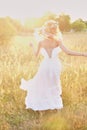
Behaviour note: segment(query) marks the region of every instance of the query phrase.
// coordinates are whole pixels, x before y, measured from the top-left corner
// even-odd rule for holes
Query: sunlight
[[[0,9],[0,15],[1,17],[10,16],[13,18],[16,18],[21,20],[22,24],[24,24],[25,20],[25,19],[33,17],[42,17],[46,12],[50,11],[57,14],[58,15],[62,13],[65,13],[70,15],[72,19],[83,18],[81,19],[86,19],[86,15],[87,9],[86,5],[87,1],[85,0],[84,1],[83,3],[83,0],[78,1],[72,0],[54,0],[56,1],[52,0],[51,1],[49,0],[22,0],[23,1],[19,0],[18,1],[16,0],[15,1],[9,0],[7,1],[3,0],[2,2],[1,0]],[[81,9],[80,7],[81,4]]]

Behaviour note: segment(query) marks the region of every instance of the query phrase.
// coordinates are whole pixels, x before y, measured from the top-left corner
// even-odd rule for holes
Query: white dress
[[[22,78],[21,81],[21,83],[20,88],[26,91],[27,91],[27,95],[25,99],[25,101],[26,109],[30,108],[35,111],[40,110],[56,109],[60,109],[63,108],[63,104],[61,96],[60,96],[62,93],[60,78],[61,70],[61,63],[58,57],[58,53],[60,52],[60,48],[58,47],[57,47],[53,49],[52,52],[51,59],[48,55],[48,54],[44,48],[42,48],[40,52],[41,52],[41,53],[44,57],[43,61],[40,63],[40,67],[39,67],[38,71],[34,77],[34,78],[31,79],[27,81]]]

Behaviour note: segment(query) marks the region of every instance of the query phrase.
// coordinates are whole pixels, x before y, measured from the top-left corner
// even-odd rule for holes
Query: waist
[[[60,58],[56,57],[44,57],[44,60],[58,60]]]
[[[50,57],[52,58],[48,57],[45,57],[43,60],[43,62],[61,62],[59,58],[57,57]]]

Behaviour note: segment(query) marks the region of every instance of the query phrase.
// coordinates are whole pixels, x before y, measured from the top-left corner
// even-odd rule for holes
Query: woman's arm
[[[63,43],[61,42],[63,41],[59,41],[59,45],[60,47],[66,54],[76,56],[87,56],[87,53],[76,52],[69,49],[65,47]]]
[[[38,57],[40,49],[41,49],[41,43],[38,44],[37,50],[35,50],[35,48],[33,44],[32,43],[28,44],[32,47],[34,55],[37,57]]]

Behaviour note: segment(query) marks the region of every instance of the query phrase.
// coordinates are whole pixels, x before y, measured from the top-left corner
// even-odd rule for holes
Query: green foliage
[[[75,31],[82,31],[86,30],[87,26],[86,28],[86,23],[80,19],[76,20],[76,21],[72,23],[72,29]]]
[[[86,30],[87,28],[87,21],[84,21],[86,25]]]
[[[2,44],[6,43],[7,44],[12,37],[13,36],[17,33],[16,32],[15,28],[8,20],[8,18],[0,18],[0,44]]]
[[[42,126],[43,130],[70,130],[70,124],[68,123],[71,123],[67,121],[64,119],[65,118],[60,115],[54,114],[55,115],[51,115],[51,117],[50,117],[45,121],[47,122],[44,122]]]

